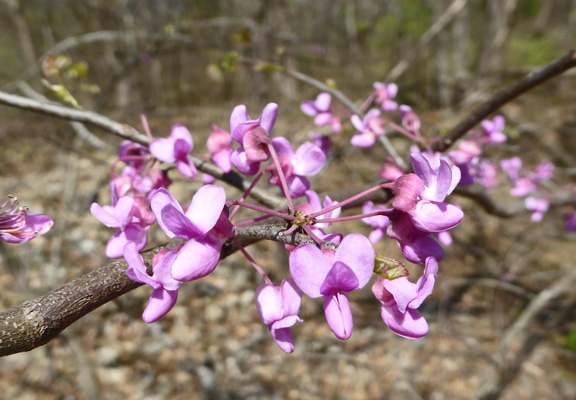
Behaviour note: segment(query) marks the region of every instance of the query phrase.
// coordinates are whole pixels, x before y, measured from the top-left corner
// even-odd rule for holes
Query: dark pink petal
[[[147,230],[138,224],[129,224],[125,230],[116,232],[109,240],[106,249],[106,255],[110,258],[122,258],[125,245],[130,242],[134,242],[138,252],[143,250],[147,243]]]
[[[423,236],[409,242],[399,242],[404,256],[410,262],[417,264],[424,264],[427,257],[433,257],[438,260],[442,260],[445,254],[443,248],[434,239],[429,236]]]
[[[251,162],[262,162],[266,161],[270,158],[270,154],[268,149],[267,144],[270,141],[268,132],[262,128],[258,126],[245,134],[242,144],[248,160]]]
[[[304,195],[306,191],[310,188],[310,182],[306,178],[296,175],[292,175],[288,180],[288,185],[290,193],[293,198],[298,198]]]
[[[360,234],[350,234],[344,238],[337,251],[335,256],[334,263],[339,261],[348,266],[354,273],[358,279],[358,284],[357,288],[361,288],[365,286],[371,278],[374,267],[375,259],[374,261],[375,253],[373,247],[368,238]]]
[[[148,323],[152,323],[157,321],[168,313],[173,307],[177,300],[178,294],[177,290],[171,291],[161,287],[154,290],[145,309],[142,317],[144,322]]]
[[[189,208],[185,216],[192,221],[200,233],[205,234],[213,228],[219,219],[225,205],[226,195],[224,188],[216,185],[205,185],[200,188],[193,197]]]
[[[395,305],[395,303],[383,305],[381,308],[381,316],[384,323],[391,331],[400,336],[408,339],[417,340],[422,339],[428,333],[428,325],[426,321],[418,311],[414,309],[407,309],[406,313],[401,313]]]
[[[291,274],[296,284],[304,293],[313,298],[317,298],[323,296],[320,289],[326,276],[331,268],[331,266],[322,252],[316,246],[309,244],[304,244],[297,247],[291,254],[289,260]]]
[[[295,349],[291,332],[290,328],[274,329],[271,326],[270,331],[272,336],[275,342],[280,348],[283,351],[288,354],[292,353]]]
[[[249,162],[246,153],[242,146],[240,148],[234,151],[231,156],[231,162],[238,171],[244,175],[248,176],[252,176],[257,174],[259,170],[260,166],[260,162]]]
[[[312,176],[321,171],[326,161],[326,156],[322,150],[311,142],[306,142],[299,147],[294,155],[292,162],[295,174],[305,176]]]
[[[336,261],[328,273],[320,289],[323,295],[327,296],[336,291],[343,292],[349,292],[358,289],[358,279],[352,269],[348,266],[339,261]]]
[[[392,190],[395,196],[393,203],[393,207],[398,210],[405,212],[412,210],[416,205],[420,198],[421,193],[425,190],[425,186],[422,180],[417,175],[410,173],[402,176],[395,180],[393,184]]]
[[[337,338],[341,340],[345,340],[349,339],[353,331],[353,320],[348,300],[345,294],[339,292],[325,297],[324,305],[324,309],[327,322],[330,328]]]
[[[173,141],[163,138],[153,140],[150,146],[150,151],[154,157],[163,162],[168,163],[173,163],[176,159],[174,152],[174,146]]]
[[[182,281],[192,281],[204,277],[213,272],[219,262],[221,249],[221,244],[208,239],[198,240],[193,239],[186,243],[179,252],[172,266],[172,276],[176,279]]]
[[[270,284],[263,285],[258,288],[255,295],[255,300],[258,313],[263,323],[269,325],[283,318],[282,297],[279,288]]]
[[[166,235],[171,238],[184,239],[192,239],[203,235],[203,232],[200,231],[191,220],[186,217],[182,212],[172,205],[168,204],[163,207],[159,215],[156,215],[158,223]]]
[[[174,141],[174,156],[176,159],[180,159],[182,160],[186,159],[188,154],[191,150],[192,148],[189,143],[182,139],[178,139]]]

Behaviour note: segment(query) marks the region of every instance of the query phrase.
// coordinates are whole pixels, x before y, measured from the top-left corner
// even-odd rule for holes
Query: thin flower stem
[[[265,215],[260,217],[247,220],[244,220],[239,222],[235,222],[234,225],[235,227],[251,225],[255,223],[260,222],[267,219],[274,217],[270,215]],[[235,206],[238,207],[240,206]]]
[[[233,240],[235,244],[238,248],[251,264],[258,272],[264,279],[266,283],[271,285],[273,284],[269,277],[267,275],[263,270],[255,261],[240,243],[237,239],[234,238]]]
[[[421,135],[419,133],[415,135],[410,132],[392,121],[388,120],[384,120],[385,124],[390,126],[403,135],[416,142],[420,143],[422,139]]]
[[[373,187],[353,196],[334,205],[316,212],[312,213],[308,216],[311,220],[319,216],[330,212],[334,210],[345,206],[378,190],[388,188],[390,187],[391,183],[385,183]],[[322,220],[323,222],[327,220]]]
[[[251,191],[263,175],[263,171],[261,171],[255,178],[252,182],[248,188],[244,193],[241,199],[240,200],[241,202],[245,202]],[[239,210],[239,206],[236,206],[231,212],[229,219],[232,220],[235,216]]]
[[[144,131],[151,141],[153,140],[153,139],[148,123],[146,116],[143,114],[141,114],[141,120],[144,130]]]
[[[372,213],[356,215],[336,218],[330,218],[324,219],[317,221],[316,220],[313,222],[322,223],[332,223],[349,221],[362,219],[377,216],[383,216],[385,215],[383,211],[379,211],[375,212],[372,212]]]
[[[287,201],[289,210],[291,214],[294,214],[294,209],[293,202],[291,197],[283,170],[281,166],[280,161],[276,152],[270,140],[267,144],[269,151],[272,156],[274,164],[277,169],[279,178],[281,182],[283,192]]]
[[[248,203],[243,202],[238,200],[231,200],[227,202],[228,206],[236,205],[240,206],[257,211],[261,212],[268,215],[277,217],[289,221],[293,221],[297,219],[293,216],[289,215],[262,207]]]
[[[312,227],[304,225],[302,227],[307,234],[319,245],[321,246],[325,246],[324,241],[320,239],[317,235],[315,235],[312,229]]]

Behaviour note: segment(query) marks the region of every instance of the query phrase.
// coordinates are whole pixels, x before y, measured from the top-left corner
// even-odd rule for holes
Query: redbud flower
[[[260,286],[256,292],[255,299],[258,312],[263,323],[268,326],[274,340],[279,347],[286,353],[291,353],[295,350],[292,335],[290,329],[296,322],[304,322],[298,316],[301,303],[301,292],[292,279],[288,279],[283,281],[280,287],[274,285],[268,284]]]
[[[231,135],[225,131],[219,128],[214,124],[212,127],[212,131],[207,141],[207,147],[213,161],[219,167],[226,173],[230,172],[231,168],[232,141]]]
[[[187,243],[181,248],[172,266],[172,276],[176,279],[182,281],[189,281],[199,279],[213,272],[219,262],[221,249],[225,241],[233,235],[234,229],[227,217],[227,208],[225,207],[226,195],[223,187],[212,185],[205,185],[199,189],[193,197],[190,205],[186,213],[174,197],[165,189],[160,189],[151,197],[151,207],[161,228],[165,234],[174,239],[188,239]]]
[[[380,176],[383,180],[388,182],[392,182],[404,174],[404,172],[401,167],[397,164],[395,160],[389,157],[387,157],[383,163],[382,168],[380,172]]]
[[[505,121],[504,117],[500,116],[496,116],[492,121],[488,120],[483,120],[481,124],[483,135],[483,142],[486,144],[497,144],[502,143],[506,141],[506,135],[502,131],[505,125]]]
[[[351,116],[351,121],[353,125],[360,133],[355,135],[351,138],[351,145],[362,148],[368,148],[373,146],[376,142],[378,137],[385,134],[384,125],[383,121],[380,118],[380,111],[376,109],[371,109],[366,115],[362,121],[358,115]]]
[[[0,238],[8,243],[18,244],[27,242],[35,238],[48,232],[54,224],[53,220],[49,217],[41,214],[29,214],[27,208],[20,205],[18,199],[13,196],[8,196],[8,198],[0,207]]]
[[[324,296],[324,310],[329,327],[339,340],[346,340],[351,336],[353,329],[352,316],[348,300],[345,293],[351,291],[360,289],[368,283],[373,272],[375,255],[371,242],[361,234],[350,234],[344,238],[337,251],[329,249],[320,250],[316,246],[309,244],[300,245],[291,253],[289,261],[291,274],[299,288],[310,297],[315,298]]]
[[[178,292],[177,291],[182,282],[175,280],[170,273],[172,265],[177,255],[177,251],[164,250],[157,254],[153,260],[153,276],[148,275],[146,267],[141,256],[138,252],[134,243],[128,243],[124,249],[124,257],[129,267],[126,272],[129,278],[134,281],[150,285],[154,290],[142,317],[146,323],[152,323],[157,321],[169,312],[177,301]]]
[[[261,114],[257,120],[251,120],[247,112],[245,105],[240,105],[234,108],[230,118],[231,132],[231,138],[242,146],[233,152],[231,158],[232,164],[242,173],[249,176],[255,175],[258,171],[261,163],[267,161],[270,157],[268,146],[270,139],[270,133],[275,123],[278,113],[278,105],[274,103],[269,103],[263,110]]]
[[[508,175],[510,179],[515,180],[519,178],[520,176],[519,172],[522,166],[522,161],[520,157],[514,157],[510,159],[503,159],[500,163],[502,170]]]
[[[397,103],[393,100],[396,96],[398,91],[398,87],[395,83],[388,84],[376,82],[372,85],[375,91],[375,97],[374,102],[380,106],[383,112],[390,112],[395,111],[398,107]]]
[[[417,132],[420,130],[421,124],[419,119],[417,115],[413,111],[411,107],[406,105],[401,105],[399,109],[400,111],[400,115],[402,126],[406,129],[412,132]]]
[[[306,101],[301,104],[300,108],[306,115],[315,117],[314,122],[316,126],[323,126],[329,124],[331,121],[332,116],[331,103],[331,95],[328,93],[322,93],[317,96],[316,101]]]
[[[277,153],[292,198],[297,198],[302,196],[310,187],[310,182],[304,177],[316,175],[323,167],[326,161],[326,157],[323,151],[311,142],[307,142],[301,145],[295,152],[288,140],[282,137],[272,138],[272,143]],[[282,187],[278,173],[275,165],[272,165],[265,170],[270,172],[269,183]]]
[[[410,339],[418,340],[423,338],[428,333],[428,325],[426,321],[417,310],[422,303],[432,292],[436,279],[438,271],[438,263],[434,257],[428,257],[423,275],[416,284],[411,283],[406,276],[392,280],[387,280],[379,277],[377,282],[373,285],[372,290],[375,296],[381,302],[381,316],[385,325],[395,333],[400,336]]]
[[[369,239],[372,244],[374,244],[381,240],[385,235],[386,230],[390,225],[390,221],[388,217],[384,215],[379,215],[361,219],[362,221],[373,228],[373,229],[369,236]],[[378,211],[382,211],[386,209],[383,205],[375,206],[373,202],[369,201],[363,204],[362,210],[362,214],[367,214],[372,213]]]
[[[197,171],[195,166],[188,156],[188,154],[193,148],[193,139],[188,129],[181,125],[175,125],[172,129],[169,137],[165,138],[155,139],[150,145],[150,152],[159,160],[166,163],[176,163],[177,170],[184,176],[193,180],[197,175]]]
[[[531,218],[532,222],[536,223],[541,221],[544,215],[548,211],[550,204],[547,199],[541,199],[530,196],[525,199],[525,205],[526,209],[532,212]]]

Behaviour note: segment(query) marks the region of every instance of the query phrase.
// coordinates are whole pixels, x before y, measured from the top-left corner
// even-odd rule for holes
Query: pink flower
[[[358,115],[351,116],[351,121],[354,127],[360,132],[351,138],[351,145],[361,148],[368,148],[373,146],[376,142],[378,137],[385,134],[384,125],[383,121],[380,118],[380,111],[376,109],[371,109],[366,115],[362,121]]]
[[[351,291],[360,289],[366,285],[371,277],[374,266],[374,251],[369,239],[359,234],[351,234],[344,238],[337,251],[326,249],[322,251],[315,246],[310,244],[299,245],[290,255],[290,270],[295,282],[302,291],[310,297],[315,298],[324,296],[324,310],[329,327],[339,340],[346,340],[351,336],[353,329],[352,316],[348,300],[345,293]]]
[[[505,121],[504,117],[500,116],[496,116],[492,121],[488,120],[482,120],[481,124],[483,135],[483,140],[485,144],[499,144],[504,142],[507,140],[506,135],[502,132],[505,125]]]
[[[296,198],[301,197],[310,186],[309,181],[304,177],[316,175],[323,167],[326,161],[326,157],[323,151],[311,142],[307,142],[301,145],[295,152],[288,140],[282,137],[278,137],[271,140],[277,154],[292,198]],[[282,188],[276,165],[272,165],[265,170],[270,172],[269,182]]]
[[[258,171],[260,167],[260,163],[267,161],[270,157],[268,146],[270,142],[270,133],[275,123],[278,113],[278,105],[274,103],[269,103],[263,110],[261,114],[257,120],[251,120],[244,105],[240,105],[234,108],[230,121],[232,139],[242,146],[233,152],[231,158],[231,162],[242,174],[250,176],[255,175]]]
[[[186,214],[175,198],[166,189],[160,189],[151,197],[151,207],[161,228],[168,237],[175,239],[188,239],[187,243],[181,248],[172,265],[172,276],[179,281],[192,281],[203,277],[213,272],[219,262],[221,249],[224,242],[234,234],[234,229],[228,218],[228,210],[225,206],[226,196],[223,187],[212,185],[204,185],[194,195]]]
[[[322,93],[317,96],[316,101],[306,101],[301,104],[300,108],[306,115],[316,117],[314,122],[316,126],[322,126],[327,125],[331,123],[332,114],[331,105],[331,95],[328,93]]]
[[[536,223],[542,220],[544,215],[548,210],[550,205],[549,201],[545,199],[541,199],[530,196],[525,199],[525,205],[526,209],[532,212],[531,218],[532,222]]]
[[[226,173],[231,172],[232,139],[230,134],[214,125],[212,127],[212,131],[207,141],[207,147],[213,161],[219,167]]]
[[[257,309],[261,319],[264,324],[268,325],[271,334],[277,345],[286,353],[292,353],[294,350],[294,345],[290,328],[297,322],[304,322],[298,316],[301,303],[301,291],[295,284],[293,279],[288,279],[283,281],[280,287],[270,284],[262,285],[257,289],[255,297]]]
[[[129,267],[126,272],[129,278],[134,281],[150,285],[154,290],[142,317],[146,323],[152,323],[157,321],[169,312],[176,303],[178,294],[177,290],[182,282],[175,280],[170,273],[172,265],[177,255],[177,251],[164,250],[157,254],[153,260],[153,276],[148,275],[147,270],[142,258],[138,252],[134,243],[128,243],[124,249],[124,257]]]
[[[411,283],[406,276],[392,280],[387,280],[379,277],[377,282],[373,285],[372,290],[375,296],[381,302],[381,316],[385,325],[395,333],[400,336],[410,339],[418,340],[423,338],[428,333],[428,325],[426,321],[417,310],[422,303],[432,292],[437,277],[438,269],[438,264],[435,258],[429,256],[426,260],[426,266],[423,275],[416,284]]]
[[[19,202],[16,197],[8,196],[8,198],[0,207],[0,238],[8,243],[18,244],[27,242],[46,233],[50,230],[54,223],[50,217],[40,214],[29,214],[27,208],[20,206]]]
[[[188,156],[188,154],[193,148],[193,140],[191,135],[187,128],[181,125],[175,125],[172,129],[170,136],[166,139],[162,138],[154,140],[150,145],[150,152],[159,160],[166,163],[176,163],[177,170],[184,176],[193,180],[197,175],[197,171],[195,166]]]
[[[372,85],[375,91],[375,103],[379,105],[383,112],[390,112],[394,111],[398,108],[398,104],[393,100],[396,96],[398,91],[398,87],[395,83],[388,84],[376,82]]]

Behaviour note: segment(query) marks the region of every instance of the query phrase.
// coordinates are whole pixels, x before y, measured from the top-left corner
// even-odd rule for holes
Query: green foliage
[[[576,324],[574,324],[569,332],[566,334],[565,339],[565,345],[564,345],[566,349],[572,351],[572,352],[576,352]]]
[[[525,35],[523,36],[512,36],[508,42],[507,49],[504,53],[505,60],[507,65],[512,65],[530,67],[541,66],[550,62],[564,53],[564,50],[560,49],[552,38],[548,37],[532,37]]]

